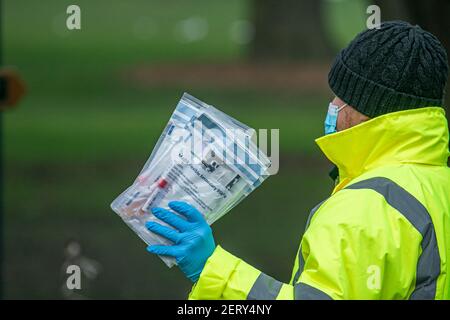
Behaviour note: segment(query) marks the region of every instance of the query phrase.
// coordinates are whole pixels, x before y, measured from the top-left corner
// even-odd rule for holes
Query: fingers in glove
[[[178,246],[171,246],[157,245],[147,246],[147,251],[151,253],[163,256],[168,256],[177,258],[180,254],[180,249],[176,247]]]
[[[161,236],[175,243],[178,243],[181,239],[181,234],[177,231],[173,229],[152,221],[150,221],[146,223],[146,225],[147,229],[152,232]]]
[[[158,218],[163,221],[182,232],[189,229],[189,223],[184,219],[178,216],[174,213],[168,210],[161,208],[157,207],[152,209],[152,213]]]
[[[190,221],[193,222],[198,222],[205,221],[205,220],[202,214],[193,206],[185,202],[179,201],[172,201],[168,204],[171,209],[184,216]]]

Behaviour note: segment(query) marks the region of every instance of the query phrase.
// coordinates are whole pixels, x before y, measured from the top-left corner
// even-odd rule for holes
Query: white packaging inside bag
[[[132,185],[121,194],[112,202],[111,207],[124,221],[147,245],[158,244],[171,245],[170,241],[147,230],[145,226],[146,221],[154,220],[161,224],[167,225],[151,213],[151,208],[156,207],[168,208],[168,203],[173,200],[185,201],[194,206],[203,214],[207,222],[211,224],[228,212],[267,178],[270,162],[266,155],[261,152],[252,140],[254,130],[215,108],[185,93],[177,106],[145,165]],[[161,257],[166,264],[170,267],[176,263],[173,258]]]

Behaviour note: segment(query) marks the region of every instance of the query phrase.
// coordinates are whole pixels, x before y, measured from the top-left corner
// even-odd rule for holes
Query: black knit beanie
[[[336,57],[328,76],[329,86],[336,96],[369,117],[374,117],[391,112],[430,106],[444,106],[444,91],[448,74],[447,54],[443,46],[435,36],[417,26],[401,21],[382,22],[380,29],[369,29],[361,33],[345,48]]]

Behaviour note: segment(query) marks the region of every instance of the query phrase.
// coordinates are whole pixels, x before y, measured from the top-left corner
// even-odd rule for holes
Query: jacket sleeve
[[[293,299],[293,286],[282,283],[266,275],[228,252],[219,246],[217,246],[213,254],[207,261],[198,281],[194,285],[188,299],[196,299],[208,300],[212,299],[217,300],[221,299],[226,300],[270,300],[281,299],[288,300]]]
[[[331,298],[323,292],[305,283],[299,283],[294,286],[293,285],[280,282],[256,269],[242,260],[229,253],[218,245],[212,256],[208,259],[197,283],[193,287],[188,299],[199,300],[262,300],[292,300],[296,299],[313,300],[327,300]]]

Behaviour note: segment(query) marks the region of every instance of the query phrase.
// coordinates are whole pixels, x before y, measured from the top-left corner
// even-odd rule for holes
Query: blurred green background
[[[205,0],[49,1],[3,0],[4,64],[15,66],[27,83],[27,95],[19,107],[6,113],[4,118],[5,176],[5,298],[71,298],[186,299],[191,285],[176,268],[169,269],[157,258],[146,253],[144,244],[109,207],[111,201],[133,181],[144,163],[183,92],[188,92],[255,128],[280,128],[280,173],[271,177],[242,203],[213,226],[217,243],[249,263],[282,281],[289,281],[296,253],[309,210],[331,192],[332,183],[327,175],[330,165],[315,145],[314,139],[322,135],[323,120],[332,94],[326,87],[327,72],[333,54],[365,27],[366,3],[358,0],[322,1],[320,23],[326,44],[300,43],[299,56],[267,51],[258,28],[253,22],[256,3],[246,0],[211,1]],[[64,265],[67,261],[65,246],[71,239],[81,245],[83,259],[98,269],[96,277],[83,276],[79,296],[67,295],[63,289],[65,282]],[[66,27],[66,9],[72,3],[81,7],[81,30],[69,31]],[[329,50],[317,58],[311,49],[326,45]],[[301,31],[307,36],[315,30],[312,25]]]

